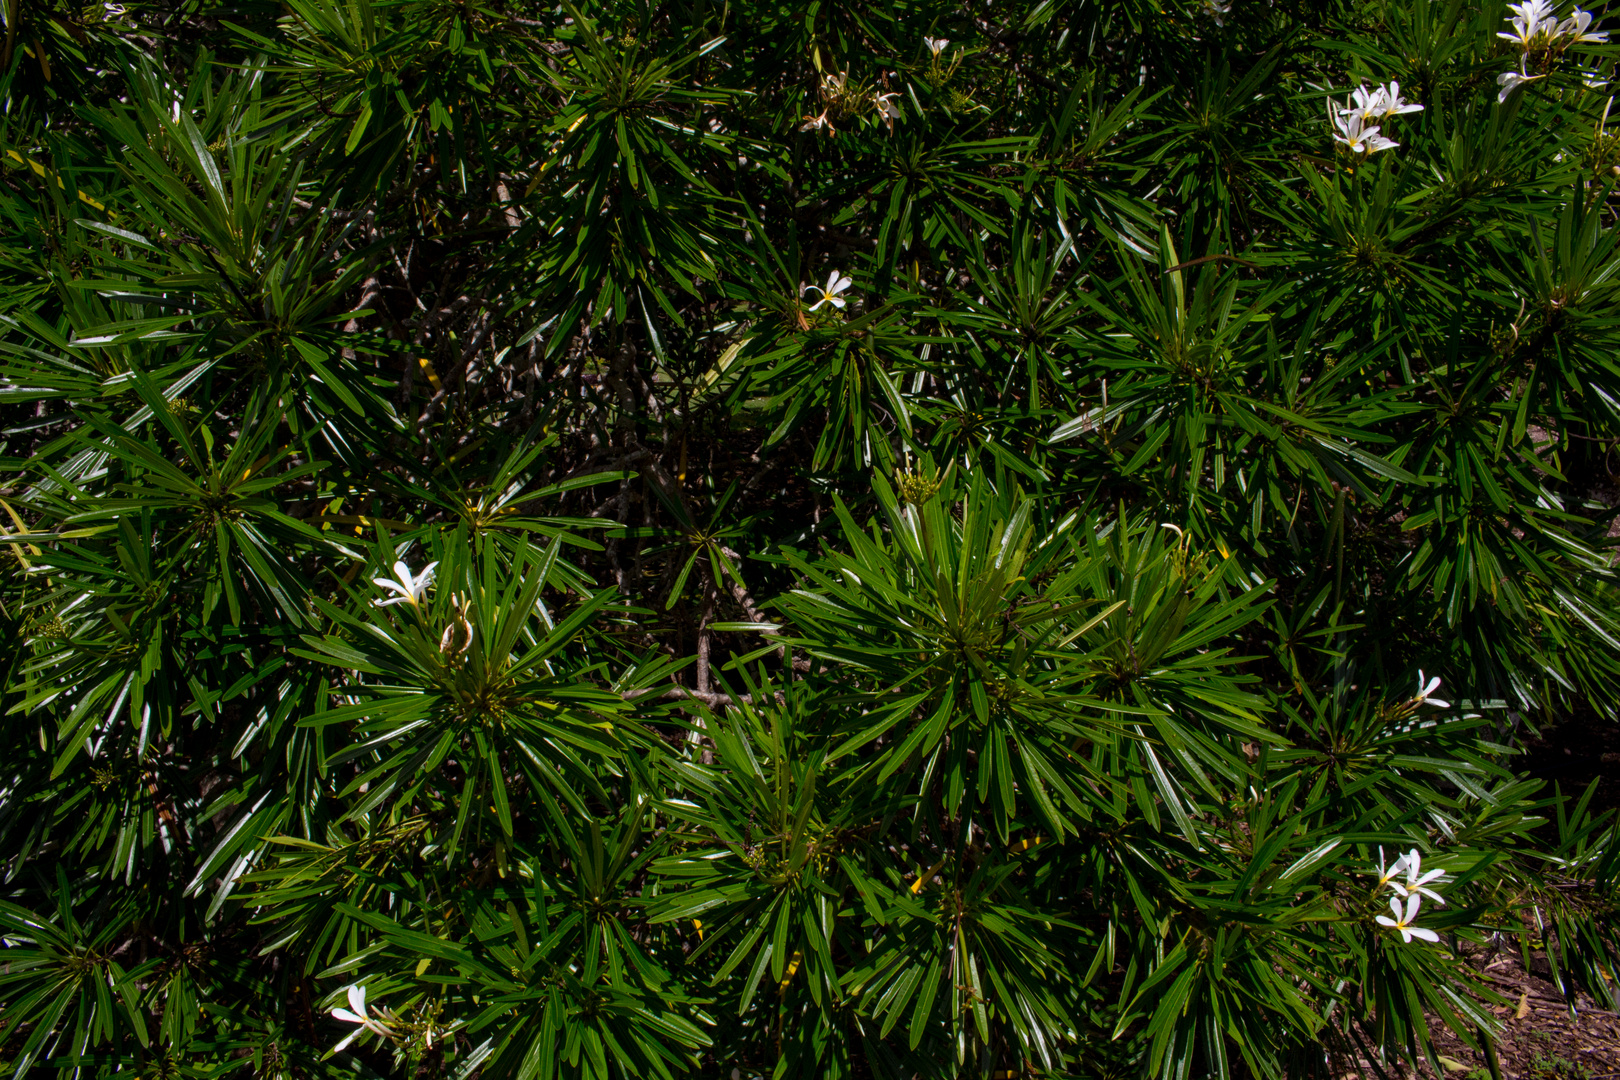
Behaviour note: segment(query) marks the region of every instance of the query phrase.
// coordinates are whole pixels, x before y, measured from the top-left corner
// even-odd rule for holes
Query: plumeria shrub
[[[1620,133],[1605,9],[1453,0],[828,4],[258,0],[10,1],[0,71],[0,1060],[16,1076],[592,1078],[1312,1077],[1431,1064],[1444,1029],[1489,1055],[1500,1028],[1488,962],[1542,963],[1565,998],[1616,1006],[1620,848],[1611,789],[1549,783],[1523,752],[1549,729],[1608,731],[1619,703]]]

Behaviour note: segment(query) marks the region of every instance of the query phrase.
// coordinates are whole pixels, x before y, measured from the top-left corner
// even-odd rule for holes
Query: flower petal
[[[1438,943],[1440,939],[1438,934],[1431,930],[1424,928],[1410,927],[1403,931],[1403,934],[1410,935],[1407,940],[1411,937],[1416,937],[1432,943]]]

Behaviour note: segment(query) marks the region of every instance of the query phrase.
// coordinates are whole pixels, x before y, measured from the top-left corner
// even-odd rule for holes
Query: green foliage
[[[102,4],[0,0],[0,1058],[13,1075],[520,1078],[1304,1077],[1430,1062],[1440,1025],[1489,1054],[1498,1000],[1474,963],[1487,950],[1545,957],[1559,990],[1618,1004],[1620,839],[1611,790],[1550,787],[1520,756],[1545,724],[1619,721],[1620,139],[1610,115],[1615,49],[1567,12],[1519,43],[1499,2],[1113,2],[515,6],[399,0]],[[1345,94],[1400,84],[1366,119],[1397,145],[1353,151]]]

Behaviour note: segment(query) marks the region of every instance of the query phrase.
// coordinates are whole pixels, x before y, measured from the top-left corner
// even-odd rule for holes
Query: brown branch
[[[1258,264],[1252,261],[1228,254],[1220,253],[1205,256],[1179,263],[1167,268],[1164,272],[1168,273],[1178,271],[1182,269],[1214,261],[1231,261],[1255,269],[1260,268]]]

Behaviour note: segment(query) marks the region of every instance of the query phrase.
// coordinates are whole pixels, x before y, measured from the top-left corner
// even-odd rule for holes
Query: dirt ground
[[[1545,961],[1532,965],[1542,973],[1526,974],[1517,958],[1502,957],[1485,972],[1498,991],[1514,1003],[1495,1009],[1505,1028],[1496,1048],[1503,1077],[1524,1080],[1591,1080],[1620,1078],[1620,1015],[1596,1007],[1589,999],[1579,999],[1574,1017],[1551,981],[1543,976]],[[1447,1032],[1441,1041],[1444,1055],[1464,1067],[1448,1071],[1453,1077],[1490,1076],[1483,1057]]]
[[[1547,974],[1545,959],[1536,957],[1527,976],[1517,957],[1503,956],[1486,967],[1486,975],[1509,1004],[1494,1009],[1504,1026],[1496,1049],[1503,1080],[1620,1080],[1620,1015],[1594,1006],[1591,1000],[1582,998],[1573,1017]],[[1385,1067],[1383,1074],[1393,1080],[1490,1080],[1491,1074],[1485,1057],[1434,1021],[1443,1073],[1437,1074],[1425,1067],[1415,1072]],[[1343,1080],[1377,1080],[1379,1072],[1371,1069],[1348,1074]]]

